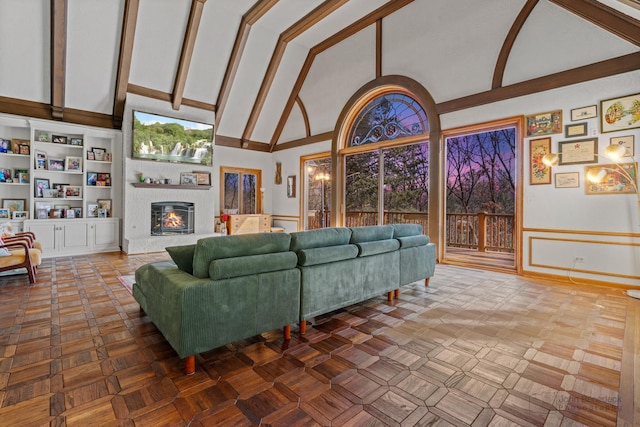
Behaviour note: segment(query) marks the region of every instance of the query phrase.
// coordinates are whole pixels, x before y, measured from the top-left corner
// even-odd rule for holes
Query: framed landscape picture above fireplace
[[[132,150],[132,158],[136,159],[195,164],[211,166],[213,153],[213,125],[204,123],[174,118],[138,111],[133,111]]]

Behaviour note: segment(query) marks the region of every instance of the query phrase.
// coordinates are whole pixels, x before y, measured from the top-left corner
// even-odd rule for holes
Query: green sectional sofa
[[[238,340],[282,327],[286,339],[290,339],[290,324],[299,320],[301,334],[305,333],[307,319],[386,293],[391,300],[399,287],[420,280],[427,282],[434,273],[436,260],[435,247],[423,233],[420,225],[398,224],[392,225],[357,227],[336,227],[290,233],[264,233],[215,237],[200,239],[197,244],[166,248],[173,261],[156,262],[142,266],[136,271],[133,296],[181,358],[185,358],[185,370],[189,374],[195,371],[195,355]]]
[[[299,320],[300,272],[296,267],[297,255],[289,250],[290,236],[284,233],[262,233],[260,234],[214,237],[201,239],[194,245],[166,248],[174,261],[149,263],[136,270],[133,296],[181,358],[185,358],[185,369],[188,375],[195,371],[195,354],[208,351],[234,341],[257,335],[264,332],[283,327],[286,340],[290,335],[290,324]]]

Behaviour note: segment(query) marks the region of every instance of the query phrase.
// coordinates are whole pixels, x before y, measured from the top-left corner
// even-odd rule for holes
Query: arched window
[[[429,125],[426,113],[417,101],[403,93],[391,92],[372,99],[367,105],[362,108],[352,125],[347,142],[347,146],[358,146],[371,143],[375,143],[404,137],[425,134],[429,133]]]

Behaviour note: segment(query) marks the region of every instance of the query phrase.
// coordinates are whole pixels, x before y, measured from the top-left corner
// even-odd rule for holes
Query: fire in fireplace
[[[155,202],[151,204],[151,235],[186,234],[194,233],[194,204],[187,202],[179,202],[167,201],[165,202]]]

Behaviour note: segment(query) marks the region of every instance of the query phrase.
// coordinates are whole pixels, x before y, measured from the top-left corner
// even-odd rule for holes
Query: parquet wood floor
[[[640,302],[624,295],[621,289],[551,283],[505,274],[439,264],[428,288],[418,282],[404,287],[398,301],[388,302],[385,295],[311,320],[313,324],[302,338],[294,327],[291,341],[282,341],[281,331],[270,332],[196,356],[196,374],[183,376],[183,363],[116,277],[133,273],[141,264],[167,258],[165,254],[140,255],[106,254],[44,260],[35,285],[29,286],[25,276],[0,277],[0,426],[170,425],[299,426],[331,425],[336,426],[633,426],[640,418],[634,387],[639,378]]]

